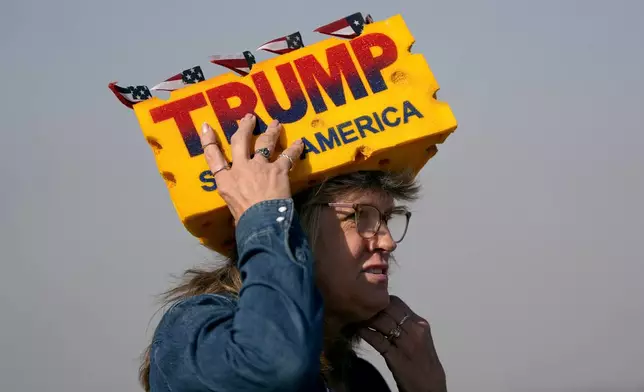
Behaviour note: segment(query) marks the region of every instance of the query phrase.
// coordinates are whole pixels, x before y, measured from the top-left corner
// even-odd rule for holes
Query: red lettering
[[[350,41],[353,51],[369,83],[373,93],[375,93],[386,90],[387,86],[381,73],[381,70],[394,63],[397,59],[397,48],[395,43],[391,38],[384,34],[380,33],[371,33],[356,38]],[[371,49],[378,46],[383,52],[375,58]]]
[[[157,123],[168,120],[173,119],[178,127],[190,156],[193,157],[202,154],[203,152],[199,135],[196,130],[190,114],[191,111],[207,106],[207,103],[203,95],[199,93],[167,104],[150,110],[150,114],[153,121]]]
[[[308,55],[296,60],[295,64],[316,113],[320,113],[326,111],[327,107],[322,97],[318,84],[323,87],[327,94],[336,106],[341,106],[346,104],[346,100],[343,88],[342,77],[343,75],[353,95],[356,100],[367,96],[367,92],[345,44],[341,44],[328,48],[326,52],[329,72],[328,73],[313,55]]]
[[[257,105],[257,97],[252,89],[248,86],[239,82],[230,82],[206,91],[207,96],[228,141],[230,143],[232,136],[238,128],[238,121],[248,113],[255,113],[255,109]],[[267,127],[265,122],[262,121],[260,117],[256,115],[257,119],[256,127],[253,133],[256,135],[265,131]],[[242,102],[236,107],[231,107],[229,99],[234,97],[238,98]]]
[[[284,109],[278,101],[275,94],[274,90],[263,71],[251,75],[260,98],[270,117],[278,120],[284,124],[297,122],[307,113],[308,105],[294,70],[290,62],[276,67],[277,72],[287,95],[290,101],[290,108]]]

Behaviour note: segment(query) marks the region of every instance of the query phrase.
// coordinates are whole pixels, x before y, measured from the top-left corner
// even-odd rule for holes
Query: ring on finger
[[[288,159],[290,163],[289,171],[293,169],[294,163],[291,157],[285,153],[281,153],[280,152],[279,157],[283,157]]]
[[[219,168],[212,172],[213,177],[214,176],[218,173],[224,170],[228,170],[230,167],[230,165],[226,165]]]
[[[268,160],[270,157],[271,153],[269,149],[265,147],[255,150],[255,152],[256,156],[257,154],[261,155]]]
[[[395,339],[400,337],[401,333],[401,327],[402,326],[398,325],[396,327],[391,330],[390,331],[386,336],[386,339],[389,340]]]
[[[411,316],[409,315],[405,315],[400,322],[398,322],[397,326],[400,327],[404,324],[404,322]]]
[[[204,149],[204,151],[206,147],[210,145],[217,145],[217,142],[210,142],[208,143],[207,143],[203,145],[202,144],[202,149]]]

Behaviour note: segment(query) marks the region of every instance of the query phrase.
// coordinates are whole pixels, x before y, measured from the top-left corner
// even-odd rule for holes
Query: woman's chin
[[[389,305],[390,301],[389,293],[386,285],[363,284],[356,285],[352,288],[355,290],[349,297],[345,297],[342,301],[336,301],[344,306],[327,309],[328,314],[332,314],[346,322],[351,323],[360,323],[368,320],[375,316]]]
[[[365,297],[361,307],[363,311],[361,311],[363,320],[367,320],[373,317],[377,314],[383,310],[389,305],[390,299],[388,291],[386,288],[379,288],[376,290],[371,291],[369,295]]]

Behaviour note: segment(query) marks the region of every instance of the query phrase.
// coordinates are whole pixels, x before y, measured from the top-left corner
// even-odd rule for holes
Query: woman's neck
[[[332,315],[328,315],[325,319],[324,332],[326,338],[333,339],[337,338],[342,335],[342,331],[346,324],[344,320],[339,317]]]

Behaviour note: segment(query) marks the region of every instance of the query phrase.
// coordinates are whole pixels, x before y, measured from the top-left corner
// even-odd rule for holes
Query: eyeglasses
[[[379,231],[382,222],[384,222],[393,240],[397,243],[401,242],[406,234],[410,218],[412,213],[403,207],[397,207],[387,213],[383,213],[376,207],[368,204],[352,203],[326,203],[329,207],[351,208],[356,212],[348,216],[346,219],[353,217],[358,232],[362,237],[367,239],[376,235]]]

